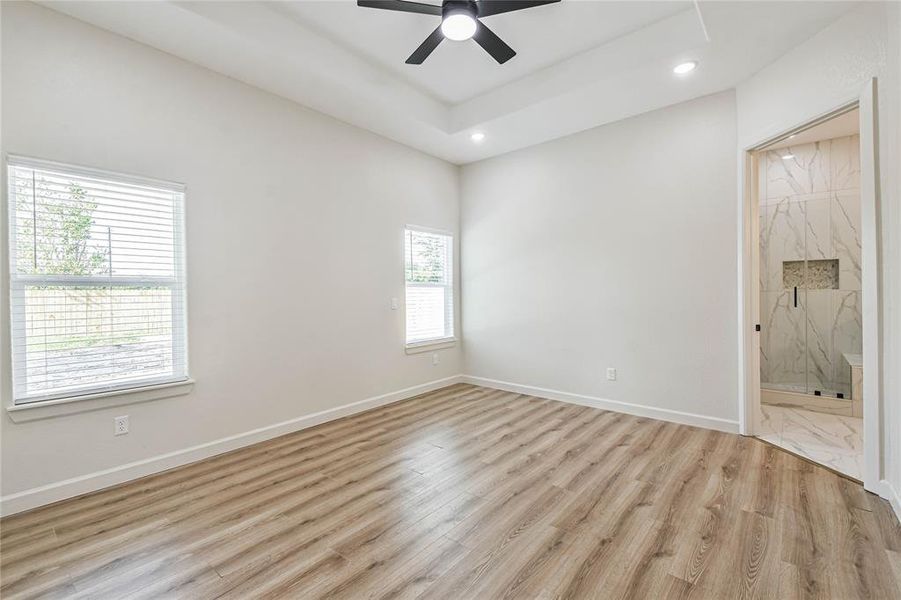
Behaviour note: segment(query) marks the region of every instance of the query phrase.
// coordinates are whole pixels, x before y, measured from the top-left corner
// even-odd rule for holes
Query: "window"
[[[406,328],[406,343],[407,347],[454,340],[453,264],[453,238],[450,234],[407,227],[405,234]]]
[[[8,182],[13,383],[15,403],[19,404],[187,380],[183,222],[184,195],[182,186],[11,156],[8,162]]]

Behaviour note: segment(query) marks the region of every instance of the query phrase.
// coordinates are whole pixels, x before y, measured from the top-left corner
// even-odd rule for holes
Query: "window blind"
[[[9,157],[8,172],[12,350],[14,396],[17,404],[176,381],[187,379],[183,218],[184,191],[181,186],[29,159]]]
[[[408,345],[451,338],[454,336],[453,260],[453,239],[451,235],[423,230],[407,228],[405,232],[406,326],[406,341]]]

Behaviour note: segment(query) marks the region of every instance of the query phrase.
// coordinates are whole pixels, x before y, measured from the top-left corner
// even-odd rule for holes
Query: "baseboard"
[[[739,433],[738,420],[730,420],[684,412],[617,401],[579,394],[467,375],[462,375],[461,382],[507,391],[551,399],[585,406],[672,422],[731,433]]]
[[[889,501],[900,523],[901,521],[901,492],[897,489],[887,480],[881,480],[880,484],[881,488],[879,495]]]
[[[421,394],[439,389],[462,381],[462,376],[455,375],[307,415],[198,445],[100,471],[11,494],[0,498],[0,516],[5,516],[98,490],[207,458],[253,444],[367,410],[396,402]]]

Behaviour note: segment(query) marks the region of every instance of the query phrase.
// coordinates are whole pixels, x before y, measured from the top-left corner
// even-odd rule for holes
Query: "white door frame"
[[[760,398],[759,351],[759,333],[754,330],[759,322],[759,229],[755,151],[855,107],[859,108],[860,122],[860,168],[862,267],[863,370],[864,488],[875,493],[881,492],[882,466],[882,438],[883,404],[881,378],[882,355],[881,351],[880,272],[881,259],[880,218],[878,191],[878,152],[876,98],[876,80],[872,78],[858,95],[830,111],[746,147],[740,152],[739,181],[742,198],[740,217],[739,312],[739,352],[740,356],[739,429],[742,435],[754,435],[758,426]]]

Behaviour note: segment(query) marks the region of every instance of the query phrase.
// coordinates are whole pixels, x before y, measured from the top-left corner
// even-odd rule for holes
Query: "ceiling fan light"
[[[477,25],[476,20],[469,14],[462,12],[455,12],[446,16],[441,23],[441,30],[443,35],[448,39],[455,41],[463,41],[472,38],[476,31]]]

